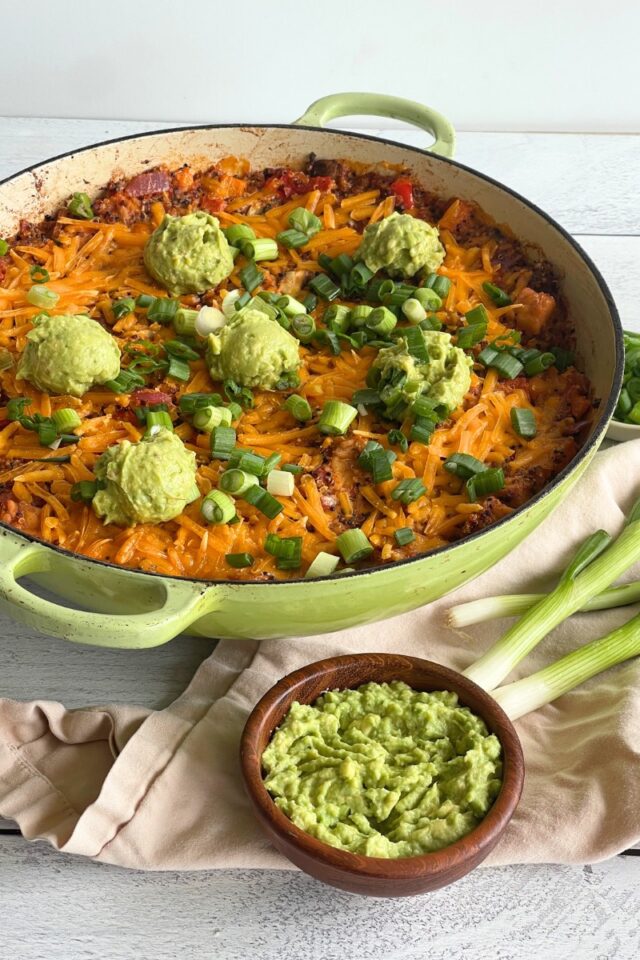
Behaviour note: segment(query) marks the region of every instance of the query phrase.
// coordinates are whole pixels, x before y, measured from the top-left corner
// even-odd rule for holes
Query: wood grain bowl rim
[[[511,819],[520,799],[524,780],[524,761],[521,744],[512,722],[496,701],[482,688],[456,671],[434,662],[406,655],[385,653],[361,653],[329,658],[313,662],[285,676],[268,690],[251,711],[242,733],[240,749],[241,770],[246,788],[260,822],[282,842],[278,845],[285,854],[288,846],[298,848],[305,857],[334,870],[357,877],[402,881],[411,878],[434,878],[468,864],[470,869],[484,858],[496,844]],[[293,701],[312,703],[324,690],[353,688],[367,682],[381,682],[401,678],[416,690],[450,690],[458,694],[461,705],[466,706],[483,719],[488,729],[499,738],[503,753],[503,778],[501,788],[487,815],[470,833],[440,850],[407,858],[379,858],[354,853],[330,846],[297,827],[277,806],[264,786],[261,761],[262,752]]]

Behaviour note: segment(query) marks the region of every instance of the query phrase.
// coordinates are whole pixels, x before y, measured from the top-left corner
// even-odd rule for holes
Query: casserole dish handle
[[[35,595],[19,583],[19,578],[32,574],[45,573],[53,569],[57,558],[55,552],[40,544],[26,541],[6,529],[0,531],[0,610],[40,632],[75,642],[102,647],[130,649],[148,648],[163,644],[188,628],[200,615],[213,598],[205,584],[175,580],[159,580],[165,595],[156,609],[139,613],[113,614],[89,612],[70,608]]]
[[[434,137],[435,142],[426,148],[428,152],[451,158],[455,150],[455,132],[453,126],[443,115],[429,107],[407,99],[381,94],[349,92],[326,96],[312,103],[306,111],[294,124],[306,126],[321,127],[333,119],[340,117],[365,115],[391,118],[405,121],[426,131]]]

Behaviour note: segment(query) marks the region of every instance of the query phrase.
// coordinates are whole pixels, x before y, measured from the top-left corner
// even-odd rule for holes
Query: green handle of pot
[[[426,131],[434,137],[435,142],[426,149],[431,153],[450,158],[455,154],[455,131],[453,126],[443,115],[429,107],[413,101],[388,95],[368,93],[346,92],[324,97],[312,103],[306,111],[294,124],[306,126],[323,127],[330,121],[338,117],[361,115],[387,117],[405,121]]]
[[[121,615],[96,613],[72,609],[35,595],[20,584],[18,578],[35,573],[46,573],[55,565],[56,557],[52,550],[36,543],[26,541],[6,530],[0,532],[0,609],[39,632],[75,642],[106,648],[142,649],[161,645],[187,629],[210,603],[206,586],[186,581],[161,581],[166,596],[159,607],[151,611]]]

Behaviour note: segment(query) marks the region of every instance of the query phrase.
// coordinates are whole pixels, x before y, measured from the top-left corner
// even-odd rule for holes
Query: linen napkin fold
[[[617,534],[640,489],[640,439],[598,454],[571,496],[527,539],[494,568],[442,600],[403,616],[336,634],[267,642],[222,641],[198,670],[186,692],[167,708],[156,712],[121,706],[68,710],[58,703],[0,700],[0,814],[16,820],[28,839],[44,838],[60,850],[127,867],[157,870],[242,867],[291,867],[266,841],[251,813],[240,778],[238,748],[243,723],[255,702],[279,677],[315,659],[349,652],[392,651],[430,658],[461,670],[480,655],[506,626],[504,622],[473,626],[465,636],[444,626],[444,613],[454,603],[498,593],[546,591],[576,546],[598,526]],[[594,862],[614,854],[640,840],[640,659],[618,667],[516,723],[527,763],[524,792],[516,815],[488,863],[555,862]],[[636,607],[575,616],[542,642],[512,675],[525,676],[590,639],[605,634],[638,612]],[[626,578],[640,577],[640,564]]]

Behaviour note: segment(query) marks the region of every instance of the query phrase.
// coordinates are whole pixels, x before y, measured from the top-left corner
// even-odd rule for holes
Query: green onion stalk
[[[637,589],[635,584],[608,590],[612,583],[640,558],[640,500],[629,515],[626,525],[614,543],[607,531],[600,530],[591,535],[579,549],[561,576],[555,589],[528,606],[522,617],[478,660],[464,671],[464,675],[489,691],[496,691],[496,699],[505,703],[512,718],[534,709],[612,665],[640,653],[640,618],[636,618],[606,637],[587,645],[525,680],[501,688],[500,684],[525,656],[555,627],[578,610],[603,608],[605,602],[596,607],[605,590],[619,602],[633,602],[629,599]],[[509,605],[503,597],[498,604],[488,601],[503,614]],[[455,626],[472,621],[463,617],[454,618]],[[519,604],[525,606],[520,596],[511,609]]]

